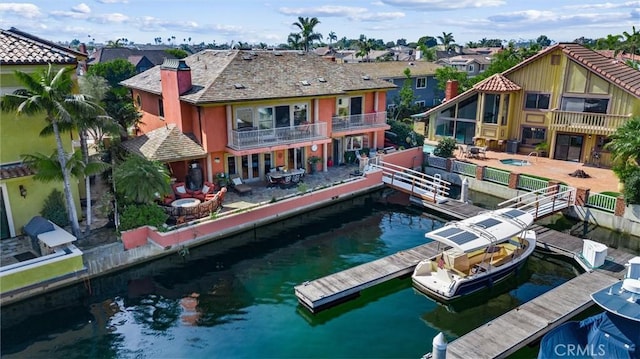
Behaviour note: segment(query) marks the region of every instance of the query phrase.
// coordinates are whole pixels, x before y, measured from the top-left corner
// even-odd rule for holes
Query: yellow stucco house
[[[458,143],[486,146],[493,150],[528,154],[536,151],[536,145],[545,141],[548,145],[548,154],[551,159],[590,163],[606,166],[611,165],[611,156],[604,148],[609,136],[626,121],[640,114],[640,72],[617,60],[574,43],[560,43],[546,49],[502,73],[494,75],[478,83],[471,89],[459,95],[453,93],[442,104],[414,117],[426,122],[426,138],[435,141],[443,137],[454,137]],[[455,84],[449,83],[448,93],[455,92]]]
[[[39,215],[45,200],[54,188],[63,191],[63,182],[46,183],[34,181],[32,170],[22,164],[22,155],[38,152],[49,156],[55,149],[55,140],[54,136],[40,137],[39,133],[47,125],[43,115],[31,117],[2,112],[0,118],[0,239],[15,237],[22,232],[22,227],[33,217]],[[65,67],[78,68],[79,64],[86,59],[86,54],[78,52],[55,43],[41,39],[12,28],[8,30],[0,30],[0,95],[10,93],[22,87],[13,73],[17,70],[28,73],[33,73],[52,64],[56,70]],[[72,179],[72,193],[76,201],[76,208],[80,209],[78,181]],[[72,138],[68,133],[62,135],[65,151],[72,152]]]

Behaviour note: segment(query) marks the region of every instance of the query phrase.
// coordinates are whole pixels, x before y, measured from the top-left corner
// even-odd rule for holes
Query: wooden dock
[[[317,312],[355,297],[360,291],[391,279],[411,274],[419,261],[437,254],[438,242],[431,242],[411,249],[405,250],[383,258],[367,263],[299,285],[294,288],[299,301],[312,312]]]
[[[540,338],[546,333],[582,311],[592,304],[590,294],[617,282],[616,278],[598,271],[583,274],[545,293],[455,340],[448,345],[446,355],[447,359],[466,359],[471,355],[475,358],[505,358],[526,345]]]

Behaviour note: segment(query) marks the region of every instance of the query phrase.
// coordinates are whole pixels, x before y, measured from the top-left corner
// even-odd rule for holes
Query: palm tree
[[[328,38],[331,45],[333,41],[337,41],[337,36],[334,31],[332,31],[328,34]]]
[[[298,17],[298,22],[295,22],[292,24],[300,29],[300,33],[304,50],[308,52],[313,42],[318,40],[322,40],[322,34],[314,32],[314,27],[320,23],[316,17],[309,19],[309,17],[304,18],[302,17]]]
[[[123,162],[117,165],[113,173],[116,191],[123,196],[128,201],[139,204],[150,204],[160,196],[170,193],[170,176],[166,168],[162,163],[155,161],[150,161],[142,157],[135,155],[129,155]]]
[[[375,45],[375,40],[373,39],[367,39],[365,35],[361,34],[358,43],[358,47],[359,49],[357,53],[356,52],[356,57],[362,57],[364,60],[365,56],[368,63],[370,61],[369,56],[370,53],[373,49]]]
[[[437,37],[438,39],[444,47],[445,50],[449,50],[455,43],[454,37],[453,37],[452,33],[447,33],[443,32],[442,35]]]
[[[624,39],[621,44],[620,43],[617,49],[616,48],[616,53],[620,52],[629,53],[633,55],[637,55],[640,48],[640,32],[635,30],[635,26],[632,27],[632,33],[628,33],[627,31],[623,31]]]
[[[605,149],[610,150],[612,153],[614,160],[622,163],[626,163],[630,161],[634,161],[640,167],[640,115],[631,119],[618,128],[615,133],[610,136],[611,141],[605,145]]]
[[[88,112],[94,106],[85,100],[84,96],[77,96],[72,94],[74,83],[70,75],[75,70],[67,67],[61,69],[56,73],[50,63],[48,68],[38,71],[33,76],[21,71],[14,71],[17,80],[26,88],[17,90],[12,94],[7,94],[2,97],[0,104],[2,111],[15,112],[19,115],[32,115],[40,113],[45,113],[45,119],[52,127],[56,142],[58,160],[61,166],[64,191],[70,221],[72,228],[73,235],[79,238],[81,234],[75,204],[71,193],[70,174],[60,132],[59,125],[73,122],[72,113],[76,111],[82,113]]]
[[[288,37],[287,42],[290,48],[295,50],[296,49],[300,49],[302,46],[301,39],[301,35],[298,33],[290,33]]]
[[[609,34],[606,38],[601,38],[596,41],[596,48],[602,50],[614,50],[618,48],[620,43],[620,39],[622,38],[622,35],[613,35]]]
[[[58,154],[55,150],[51,155],[47,156],[41,153],[27,154],[22,155],[23,162],[36,171],[33,179],[43,182],[62,181],[62,167],[60,163]],[[96,161],[86,163],[83,158],[82,150],[76,150],[72,155],[64,154],[67,159],[66,164],[67,172],[78,179],[103,172],[111,166],[107,163]]]

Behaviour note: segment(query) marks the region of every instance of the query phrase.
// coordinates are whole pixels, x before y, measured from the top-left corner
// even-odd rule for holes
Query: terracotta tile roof
[[[559,43],[543,50],[515,66],[503,72],[503,75],[507,75],[560,48],[563,53],[571,59],[599,75],[612,84],[617,86],[640,99],[640,71],[634,69],[627,65],[621,61],[613,59],[575,43]]]
[[[185,58],[186,64],[191,68],[192,90],[181,96],[181,100],[197,104],[236,101],[332,95],[344,94],[348,91],[386,89],[397,87],[386,81],[376,79],[343,64],[332,62],[311,53],[302,53],[295,51],[205,50]],[[157,66],[122,82],[124,86],[157,94],[161,94],[160,66]]]
[[[0,179],[4,180],[5,179],[24,177],[28,176],[35,175],[34,171],[26,165],[22,163],[14,163],[0,166]]]
[[[131,152],[151,160],[163,162],[170,162],[187,160],[205,157],[207,153],[194,139],[188,135],[183,133],[177,128],[175,124],[170,124],[129,140],[122,142],[122,147]]]
[[[402,61],[388,61],[386,62],[354,63],[344,64],[348,67],[356,69],[373,77],[381,79],[396,78],[405,78],[404,70],[408,68],[410,70],[413,77],[418,76],[423,76],[434,75],[436,69],[444,67],[433,62],[419,61],[406,62]]]
[[[45,64],[49,63],[58,64],[76,64],[79,58],[83,59],[88,55],[63,46],[25,33],[13,28],[9,30],[0,30],[0,64],[5,65],[14,64]]]
[[[521,87],[517,84],[500,74],[494,74],[488,78],[474,85],[473,88],[481,92],[497,92],[499,93],[521,91]]]

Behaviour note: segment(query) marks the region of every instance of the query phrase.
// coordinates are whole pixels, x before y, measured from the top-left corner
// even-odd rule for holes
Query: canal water
[[[410,278],[396,279],[363,292],[359,298],[314,315],[298,304],[293,289],[295,285],[425,243],[424,233],[440,227],[449,220],[410,205],[405,195],[395,195],[382,201],[380,194],[371,194],[190,250],[182,256],[177,254],[16,304],[2,307],[1,353],[3,358],[219,358],[417,358],[431,351],[432,338],[441,331],[451,340],[576,276],[579,270],[559,257],[535,253],[519,273],[506,282],[451,306],[442,306],[413,290]]]

